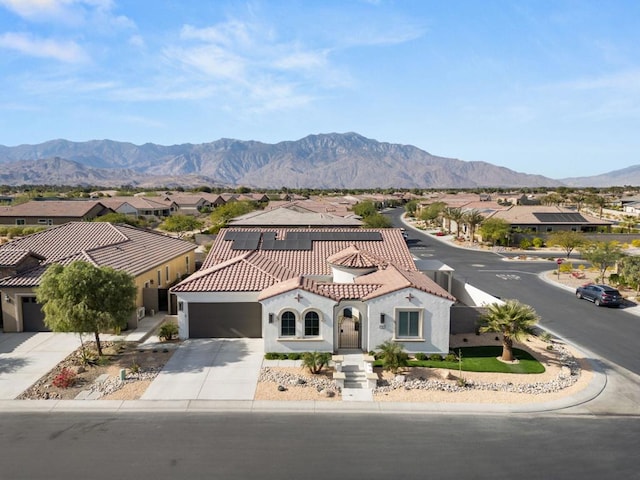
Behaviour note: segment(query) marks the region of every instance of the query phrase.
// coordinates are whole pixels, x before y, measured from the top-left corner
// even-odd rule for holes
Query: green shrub
[[[540,339],[546,343],[550,343],[551,341],[551,335],[549,332],[545,332],[540,335]]]
[[[164,323],[160,328],[158,336],[161,341],[171,341],[174,337],[178,335],[179,331],[178,325],[172,322]]]
[[[384,371],[389,371],[395,374],[408,365],[408,354],[405,352],[402,344],[388,340],[377,346],[379,351],[376,355],[376,359],[381,359],[383,367]]]
[[[429,360],[437,362],[442,361],[442,356],[439,354],[430,354],[429,356]]]
[[[414,355],[415,359],[419,361],[423,361],[426,360],[427,356],[426,354],[422,352],[419,352]]]
[[[543,239],[539,237],[535,237],[532,241],[534,247],[537,248],[542,248],[544,245],[544,241]]]
[[[532,245],[531,241],[530,240],[525,238],[521,240],[519,245],[521,249],[526,250],[530,249]]]
[[[559,265],[559,269],[560,273],[571,273],[573,270],[573,264],[570,262],[564,262]]]
[[[303,366],[309,369],[312,374],[317,374],[321,372],[324,366],[328,364],[331,358],[331,353],[327,352],[319,352],[316,351],[312,352],[306,352],[302,354]]]
[[[279,359],[279,354],[275,352],[266,352],[264,356],[265,359],[268,360],[275,360]]]
[[[292,352],[287,355],[287,356],[289,360],[298,360],[301,358],[301,354],[296,352]]]
[[[447,362],[455,362],[458,360],[456,355],[454,353],[450,353],[446,355],[444,359]]]

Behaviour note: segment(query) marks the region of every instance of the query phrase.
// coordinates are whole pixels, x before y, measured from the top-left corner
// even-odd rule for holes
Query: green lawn
[[[515,358],[520,362],[516,364],[511,364],[503,363],[495,358],[502,355],[502,346],[486,346],[482,347],[465,347],[453,350],[456,355],[461,351],[462,357],[462,371],[531,374],[543,373],[545,370],[544,366],[534,358],[526,351],[515,348],[513,350]],[[452,362],[424,360],[425,361],[409,360],[409,366],[414,366],[436,368],[444,368],[457,370],[460,366],[458,361]],[[376,361],[374,366],[382,366],[382,361]]]

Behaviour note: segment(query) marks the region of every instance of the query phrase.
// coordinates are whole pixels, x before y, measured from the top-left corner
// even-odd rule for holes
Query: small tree
[[[172,215],[165,219],[163,223],[160,226],[161,229],[169,232],[178,233],[178,238],[182,238],[185,232],[199,230],[203,227],[203,223],[192,216],[186,215]]]
[[[503,219],[495,218],[490,218],[481,223],[479,230],[483,240],[491,241],[492,245],[496,245],[497,242],[505,241],[505,245],[510,232],[510,224]]]
[[[547,242],[548,245],[555,245],[561,247],[566,253],[566,257],[568,258],[573,250],[580,247],[586,243],[586,240],[583,233],[567,230],[563,231],[552,232],[548,237]]]
[[[379,351],[376,356],[382,361],[384,370],[389,371],[395,374],[408,365],[408,355],[404,350],[403,345],[399,343],[388,340],[376,347]]]
[[[640,257],[634,256],[625,256],[620,260],[619,265],[620,272],[626,283],[636,288],[636,293],[640,292]]]
[[[386,216],[379,213],[374,213],[363,218],[363,226],[367,228],[390,228],[392,225],[391,220]]]
[[[126,273],[109,267],[98,267],[88,262],[76,261],[67,266],[52,264],[46,271],[36,292],[37,301],[41,304],[45,317],[44,322],[53,332],[78,332],[82,342],[82,333],[93,332],[96,340],[98,355],[102,357],[102,351],[99,334],[103,331],[124,328],[135,309],[136,288],[133,277]]]
[[[609,267],[613,267],[619,259],[620,260],[624,255],[618,241],[609,241],[607,242],[594,242],[588,245],[582,252],[582,256],[590,262],[596,268],[598,268],[599,272],[600,281],[604,282],[606,271]]]
[[[523,304],[516,300],[507,300],[503,303],[494,303],[489,306],[487,311],[481,318],[481,325],[480,329],[480,333],[494,332],[502,334],[502,342],[503,348],[502,359],[505,361],[513,361],[513,341],[523,341],[529,336],[533,334],[533,326],[538,322],[539,318],[536,312],[531,306]]]

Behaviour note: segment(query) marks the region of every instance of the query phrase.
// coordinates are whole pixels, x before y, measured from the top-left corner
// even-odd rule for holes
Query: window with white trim
[[[296,317],[294,312],[287,310],[282,313],[280,317],[280,335],[283,337],[294,337],[296,332]]]
[[[421,338],[422,334],[422,319],[421,310],[397,310],[396,333],[396,338]]]
[[[304,333],[305,337],[312,336],[316,336],[316,337],[320,335],[320,319],[318,313],[314,311],[310,311],[305,314],[304,319]]]

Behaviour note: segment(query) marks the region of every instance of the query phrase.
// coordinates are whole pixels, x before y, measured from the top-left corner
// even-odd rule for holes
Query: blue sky
[[[207,1],[193,0],[0,0],[0,145],[35,144],[57,138],[79,141],[102,139],[157,144],[201,143],[227,138],[273,143],[301,138],[309,134],[352,131],[380,141],[414,145],[436,155],[489,163],[553,178],[601,174],[640,163],[640,3],[636,0],[599,1],[581,0],[337,0]]]

